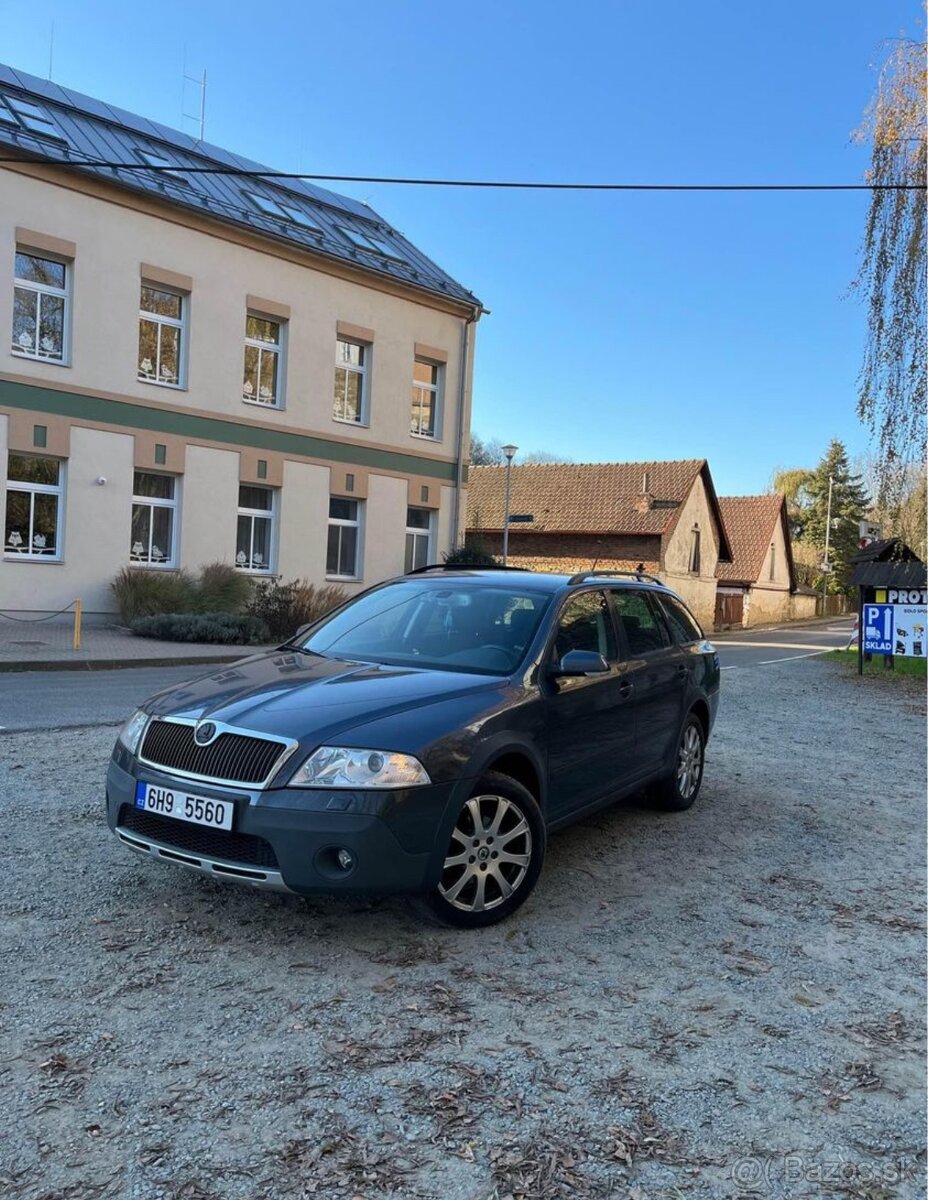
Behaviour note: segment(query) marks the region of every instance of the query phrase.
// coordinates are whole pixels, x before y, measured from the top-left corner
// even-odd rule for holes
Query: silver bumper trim
[[[241,882],[263,890],[290,892],[280,872],[222,859],[208,858],[177,849],[131,833],[121,827],[117,827],[114,832],[121,842],[139,854],[144,854],[172,862],[211,878]]]

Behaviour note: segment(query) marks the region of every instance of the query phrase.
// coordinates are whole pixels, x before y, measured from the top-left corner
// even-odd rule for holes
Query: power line
[[[189,166],[178,163],[163,166],[106,160],[53,160],[46,158],[22,156],[0,156],[0,163],[34,162],[59,166],[163,173],[208,174],[254,179],[285,180],[415,186],[560,191],[670,192],[822,192],[845,191],[926,191],[926,185],[902,183],[779,183],[775,184],[687,183],[660,184],[656,183],[573,182],[454,179],[325,174],[242,168],[221,165]]]

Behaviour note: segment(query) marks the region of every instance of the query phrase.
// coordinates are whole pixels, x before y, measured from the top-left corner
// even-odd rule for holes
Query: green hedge
[[[188,613],[152,615],[139,618],[131,622],[132,632],[138,636],[178,642],[189,642],[246,645],[263,645],[272,640],[266,623],[254,617],[214,612],[210,613]]]

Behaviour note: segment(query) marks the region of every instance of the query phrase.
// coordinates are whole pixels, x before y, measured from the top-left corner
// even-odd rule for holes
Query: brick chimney
[[[654,496],[650,491],[649,482],[649,474],[646,470],[643,474],[642,481],[641,491],[635,502],[635,508],[637,512],[642,513],[649,511],[653,508],[654,500]]]

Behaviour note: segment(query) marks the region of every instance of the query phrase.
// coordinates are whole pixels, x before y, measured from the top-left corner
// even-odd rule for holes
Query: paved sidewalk
[[[29,623],[0,618],[0,672],[40,670],[106,669],[141,666],[198,664],[204,661],[231,662],[253,653],[256,647],[171,642],[137,637],[119,626],[84,625],[80,651],[72,650],[73,627],[71,622],[51,621]]]

